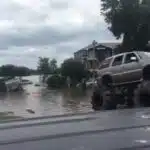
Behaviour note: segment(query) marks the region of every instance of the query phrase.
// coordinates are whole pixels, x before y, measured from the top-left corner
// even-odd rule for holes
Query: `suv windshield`
[[[123,59],[123,55],[115,57],[114,62],[113,60],[112,66],[117,66],[122,64]]]
[[[99,69],[109,68],[107,67],[109,67],[112,60],[112,58],[109,58],[105,60],[100,64],[100,68]]]

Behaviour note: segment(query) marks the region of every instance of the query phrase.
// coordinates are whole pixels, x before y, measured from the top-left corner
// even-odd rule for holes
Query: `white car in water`
[[[97,82],[95,79],[90,79],[90,80],[86,82],[86,86],[87,88],[91,88],[98,83]]]
[[[22,85],[21,87],[21,80],[19,78],[15,77],[16,78],[6,77],[8,78],[3,78],[7,91],[7,92],[12,91],[18,90],[21,89]]]
[[[91,88],[95,85],[97,85],[97,81],[95,79],[91,79],[86,82],[86,86],[87,88]],[[76,87],[81,87],[82,83],[78,83]]]

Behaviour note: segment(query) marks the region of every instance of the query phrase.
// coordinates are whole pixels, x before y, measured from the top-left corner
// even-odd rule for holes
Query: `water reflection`
[[[25,91],[24,92],[16,93],[10,93],[6,95],[0,95],[0,107],[1,111],[12,111],[17,115],[23,116],[26,117],[40,116],[49,115],[53,115],[71,113],[87,112],[92,111],[91,108],[90,99],[91,91],[88,91],[84,93],[78,90],[70,90],[66,89],[62,90],[52,90],[48,89],[45,87],[37,87],[33,85],[36,83],[38,82],[38,76],[32,76],[26,78],[32,80],[34,84],[32,85],[29,85],[24,87]],[[26,109],[31,109],[35,111],[35,114],[31,114],[26,111]]]

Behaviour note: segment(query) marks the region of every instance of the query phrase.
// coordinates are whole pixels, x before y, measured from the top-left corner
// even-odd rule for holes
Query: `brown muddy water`
[[[91,98],[91,90],[84,93],[80,91],[76,90],[70,90],[66,89],[60,90],[49,90],[45,87],[40,86],[38,87],[34,85],[39,82],[39,76],[30,76],[28,77],[24,77],[24,79],[28,79],[32,81],[33,83],[32,85],[28,85],[24,86],[24,92],[9,93],[5,95],[0,95],[0,112],[4,112],[6,111],[13,112],[15,116],[28,117],[44,116],[51,115],[55,115],[72,113],[76,113],[87,112],[92,111],[90,101],[91,101],[90,96]],[[35,113],[28,112],[27,109],[32,109]]]

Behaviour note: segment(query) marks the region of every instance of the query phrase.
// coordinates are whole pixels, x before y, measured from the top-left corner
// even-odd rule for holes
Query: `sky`
[[[115,41],[115,39],[111,33],[107,28],[107,24],[106,24],[102,15],[100,15],[100,0],[61,0],[1,0],[0,3],[0,65],[6,64],[10,64],[26,66],[32,68],[36,68],[37,66],[38,57],[49,57],[50,59],[54,58],[57,59],[59,65],[63,60],[73,56],[74,52],[92,43],[93,39],[99,42]]]

